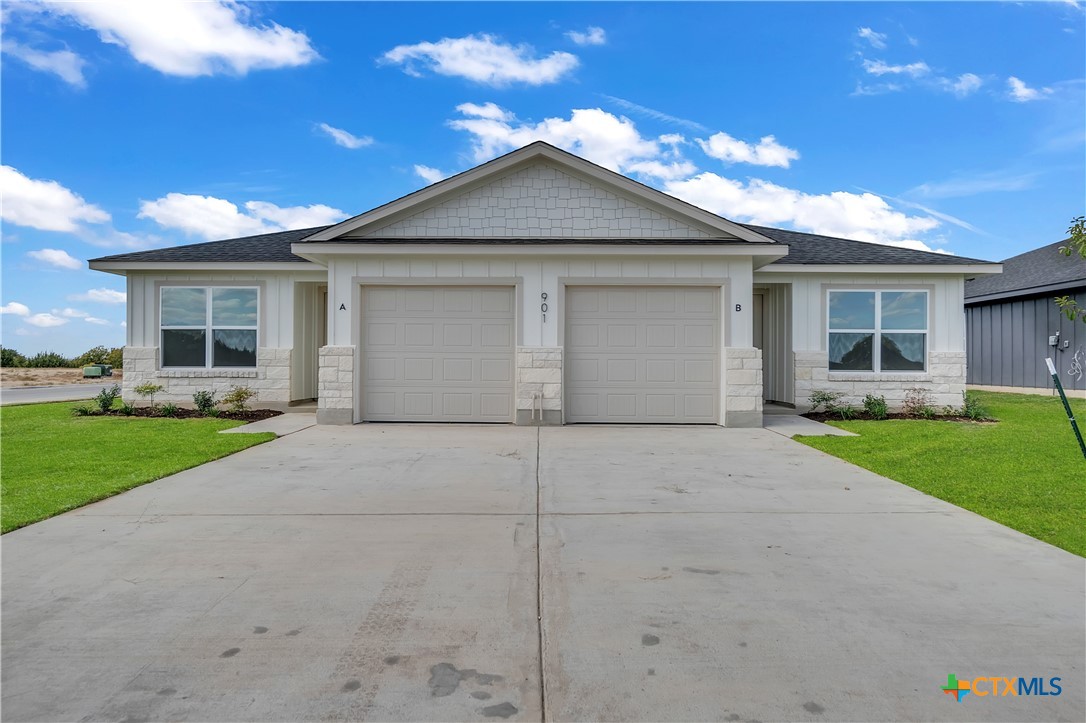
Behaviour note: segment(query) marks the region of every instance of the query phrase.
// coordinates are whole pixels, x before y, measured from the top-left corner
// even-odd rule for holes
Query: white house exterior
[[[372,421],[538,423],[697,423],[760,427],[764,400],[804,406],[812,390],[844,391],[855,404],[869,391],[899,403],[908,387],[925,387],[937,404],[959,404],[965,381],[964,278],[1000,271],[986,262],[733,223],[546,144],[534,144],[333,226],[93,259],[91,268],[126,275],[129,295],[123,397],[132,400],[135,386],[149,380],[167,387],[158,399],[189,402],[194,391],[248,385],[267,406],[317,399],[319,423],[346,424]]]

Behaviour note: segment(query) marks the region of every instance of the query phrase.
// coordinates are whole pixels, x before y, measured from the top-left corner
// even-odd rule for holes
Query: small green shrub
[[[90,404],[85,403],[73,407],[71,411],[73,416],[92,416],[97,412],[96,408]]]
[[[158,411],[163,417],[172,418],[177,416],[178,408],[175,404],[168,402],[160,407]]]
[[[135,411],[135,407],[131,404],[122,401],[122,402],[119,408],[120,413],[124,416],[132,416]]]
[[[855,408],[847,404],[835,405],[827,408],[827,413],[838,415],[842,420],[846,421],[855,418],[857,411]]]
[[[884,396],[881,395],[877,396],[870,394],[866,394],[863,400],[863,409],[872,419],[879,420],[885,420],[888,416],[888,406]]]
[[[199,390],[193,394],[194,407],[204,416],[218,416],[212,413],[212,409],[217,412],[217,404],[216,395],[213,391],[205,390]]]
[[[114,403],[121,394],[121,390],[119,385],[115,384],[111,387],[102,389],[94,399],[94,402],[102,413],[108,413],[113,407]]]
[[[962,415],[974,421],[988,418],[988,412],[981,404],[977,396],[966,391],[963,391],[963,405],[961,411]]]
[[[818,411],[820,407],[825,409],[827,412],[832,413],[832,408],[836,408],[838,401],[846,395],[841,392],[832,392],[824,390],[813,390],[809,397],[812,412]]]
[[[4,347],[0,347],[0,367],[7,368],[25,367],[27,361],[25,357],[14,349]]]
[[[222,412],[218,407],[211,407],[205,414],[209,417],[216,418],[220,416]]]
[[[248,401],[256,396],[256,392],[247,386],[238,386],[236,385],[231,387],[230,391],[222,398],[222,403],[228,406],[230,411],[234,413],[243,413],[249,410]]]
[[[134,391],[140,396],[149,399],[149,405],[153,411],[156,407],[154,400],[155,395],[165,390],[164,386],[150,382],[146,382],[134,387]]]

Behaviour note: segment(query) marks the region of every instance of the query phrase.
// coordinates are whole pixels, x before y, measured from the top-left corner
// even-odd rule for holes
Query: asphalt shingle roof
[[[974,259],[894,247],[858,241],[752,225],[745,226],[789,248],[789,254],[775,263],[808,265],[812,264],[949,265],[968,263],[988,263]],[[325,226],[108,256],[92,260],[109,262],[218,263],[301,262],[306,261],[291,252],[291,244],[329,227]],[[435,243],[552,245],[582,242],[559,238],[481,239],[390,238],[386,239],[366,239],[367,243],[395,245],[407,243]],[[743,244],[748,243],[715,239],[651,239],[589,239],[585,243],[618,243],[638,245],[681,243],[716,245]],[[346,245],[353,241],[340,241]]]
[[[1058,248],[1066,244],[1066,240],[1053,243],[1010,258],[1003,261],[1003,273],[999,275],[980,277],[966,281],[965,298],[998,295],[1019,295],[1031,289],[1045,287],[1050,290],[1052,286],[1070,288],[1086,286],[1086,260],[1077,254],[1067,257],[1059,253]]]
[[[747,224],[742,225],[789,247],[789,254],[773,263],[795,265],[874,264],[881,265],[940,265],[981,264],[989,262],[971,258],[916,250],[848,239]]]

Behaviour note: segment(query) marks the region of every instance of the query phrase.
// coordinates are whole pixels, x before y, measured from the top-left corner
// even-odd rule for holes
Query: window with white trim
[[[868,372],[922,372],[926,370],[928,343],[928,292],[923,290],[830,290],[828,294],[828,335],[829,371]]]
[[[255,368],[258,328],[259,291],[258,287],[211,287],[163,286],[160,291],[160,355],[162,368]]]

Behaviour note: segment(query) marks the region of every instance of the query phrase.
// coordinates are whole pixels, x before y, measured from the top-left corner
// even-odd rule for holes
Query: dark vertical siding
[[[1061,314],[1052,297],[1047,295],[993,302],[966,307],[967,383],[977,385],[1049,388],[1053,386],[1044,359],[1049,356],[1054,360],[1065,388],[1072,390],[1086,390],[1086,372],[1076,379],[1071,372],[1076,351],[1082,366],[1086,366],[1086,322],[1069,320]],[[1069,295],[1076,299],[1080,306],[1086,306],[1086,289],[1079,289]],[[1057,333],[1061,334],[1059,348],[1048,346],[1048,337]],[[1067,349],[1063,347],[1064,342],[1069,342]]]

